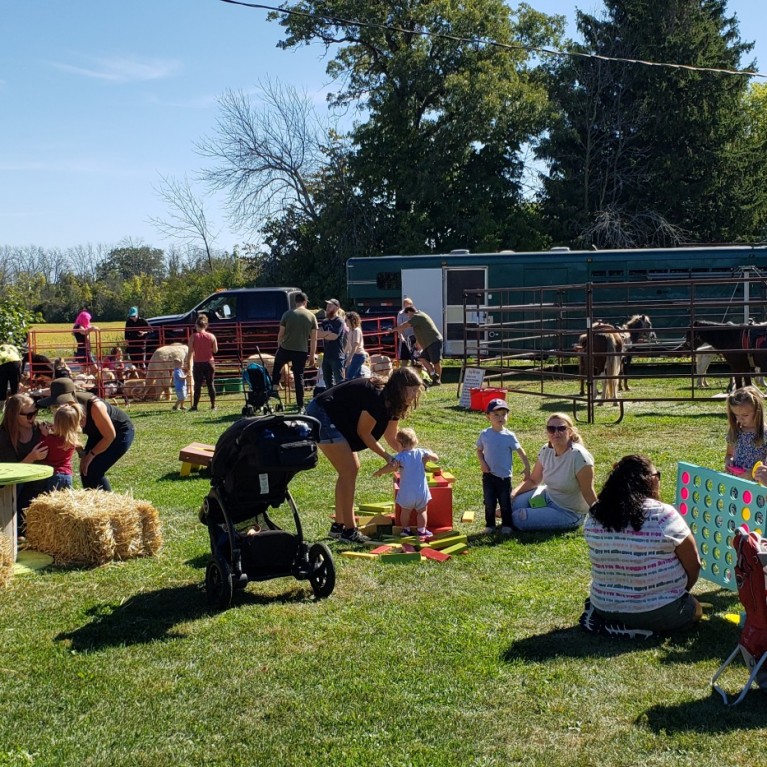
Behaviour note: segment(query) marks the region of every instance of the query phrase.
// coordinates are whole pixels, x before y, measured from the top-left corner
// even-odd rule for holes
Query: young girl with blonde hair
[[[759,389],[753,386],[747,386],[731,392],[726,402],[728,420],[727,445],[725,460],[725,471],[739,476],[746,475],[750,478],[754,465],[758,462],[767,462],[767,446],[765,438],[765,422],[764,399]]]
[[[72,488],[73,484],[73,456],[80,446],[80,435],[82,431],[83,412],[78,404],[72,403],[62,405],[56,408],[52,426],[43,427],[44,434],[43,442],[48,448],[48,453],[43,462],[53,467],[54,473],[49,482],[49,490]]]

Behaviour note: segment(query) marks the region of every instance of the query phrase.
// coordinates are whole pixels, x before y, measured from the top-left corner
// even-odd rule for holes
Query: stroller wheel
[[[216,609],[225,609],[229,607],[232,601],[233,593],[232,571],[228,562],[221,558],[211,558],[208,563],[206,573],[206,589],[208,602],[210,606]]]
[[[336,577],[335,567],[330,549],[326,544],[318,542],[312,545],[308,554],[310,573],[308,577],[315,595],[318,599],[328,597],[334,589]]]

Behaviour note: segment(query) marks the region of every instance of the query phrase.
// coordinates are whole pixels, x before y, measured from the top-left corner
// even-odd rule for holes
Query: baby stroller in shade
[[[725,703],[734,706],[741,702],[755,681],[763,692],[767,692],[767,540],[755,532],[750,532],[746,526],[741,526],[734,535],[733,544],[737,557],[735,567],[735,575],[739,598],[745,610],[745,620],[737,647],[717,671],[712,679],[711,685],[722,697]],[[726,692],[717,684],[717,680],[738,654],[741,654],[750,674],[744,686],[735,699],[730,703]]]
[[[283,407],[278,394],[273,388],[272,380],[262,358],[260,364],[253,361],[249,362],[242,375],[243,381],[243,389],[245,393],[245,405],[242,410],[242,415],[248,417],[254,415],[258,412],[262,414],[269,414],[275,412],[282,411]],[[276,397],[278,401],[274,408],[270,403],[270,397]]]
[[[206,589],[209,604],[222,610],[230,605],[235,589],[244,589],[250,581],[259,581],[288,576],[308,580],[317,598],[329,597],[335,586],[335,568],[330,549],[323,543],[306,544],[298,511],[288,485],[296,473],[314,468],[317,463],[317,441],[319,437],[319,422],[312,417],[275,414],[240,420],[228,428],[217,441],[211,464],[211,488],[200,509],[200,521],[208,527],[211,553],[206,572]],[[269,516],[269,509],[279,507],[286,502],[290,508],[296,533],[280,528]]]

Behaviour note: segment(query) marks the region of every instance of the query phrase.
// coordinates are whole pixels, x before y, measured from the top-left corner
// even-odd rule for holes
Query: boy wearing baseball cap
[[[478,458],[481,466],[486,527],[483,533],[492,533],[496,532],[495,515],[496,504],[501,506],[501,535],[510,535],[513,531],[511,497],[512,457],[516,450],[524,468],[524,479],[530,479],[530,464],[526,454],[515,434],[504,427],[510,410],[504,399],[493,399],[487,404],[486,413],[490,426],[481,432],[476,444]]]

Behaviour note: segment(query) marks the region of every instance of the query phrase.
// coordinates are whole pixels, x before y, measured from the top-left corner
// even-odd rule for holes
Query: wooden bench
[[[180,471],[181,476],[189,476],[193,468],[198,469],[209,466],[213,456],[214,446],[208,444],[193,442],[181,449],[179,455],[179,459],[182,463]]]

